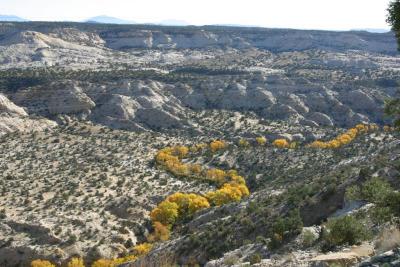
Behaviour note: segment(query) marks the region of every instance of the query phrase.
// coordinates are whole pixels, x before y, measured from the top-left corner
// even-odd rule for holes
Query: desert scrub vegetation
[[[355,185],[347,189],[346,194],[347,199],[352,200],[360,200],[368,202],[375,204],[369,211],[372,218],[376,223],[382,223],[390,221],[400,216],[400,192],[394,190],[389,183],[381,178],[377,177],[372,177],[364,183],[360,185]]]
[[[221,211],[228,210],[236,205],[224,205],[244,199],[251,193],[247,187],[249,176],[253,179],[259,173],[265,172],[265,168],[256,169],[254,173],[246,172],[246,169],[254,169],[254,163],[261,164],[271,170],[271,175],[275,175],[275,170],[278,175],[292,175],[298,178],[298,182],[290,181],[295,185],[273,197],[276,204],[285,203],[292,211],[284,215],[271,212],[272,207],[266,208],[254,207],[248,214],[240,213],[228,221],[246,235],[223,229],[218,225],[213,225],[215,229],[203,235],[189,233],[195,244],[204,249],[208,255],[220,256],[220,252],[245,244],[259,237],[260,242],[268,244],[270,248],[278,248],[291,240],[300,230],[302,223],[295,209],[306,203],[314,201],[312,197],[319,191],[331,191],[335,193],[336,187],[349,177],[348,171],[351,167],[342,166],[336,173],[338,177],[329,175],[323,177],[303,178],[304,174],[314,171],[307,167],[300,178],[298,168],[290,169],[286,167],[291,155],[303,156],[306,150],[311,151],[311,160],[332,155],[332,161],[326,162],[334,166],[337,154],[349,153],[356,156],[358,152],[349,151],[354,147],[361,151],[363,141],[372,140],[367,135],[350,146],[346,146],[342,149],[330,150],[309,149],[307,145],[302,145],[294,150],[286,150],[274,149],[274,143],[261,145],[253,138],[250,146],[257,149],[244,149],[236,142],[233,145],[223,140],[224,146],[213,151],[210,143],[200,143],[191,145],[173,146],[167,142],[163,144],[170,145],[157,151],[152,156],[157,168],[161,173],[151,178],[155,181],[166,180],[165,175],[170,174],[179,177],[178,181],[197,181],[196,185],[200,186],[208,181],[211,187],[196,191],[202,193],[195,193],[179,186],[173,187],[173,191],[167,194],[150,213],[153,227],[152,232],[144,238],[151,247],[169,239],[173,230],[180,234],[189,230],[185,228],[185,224],[192,220],[195,214],[200,211],[215,206],[223,206],[215,210]],[[115,259],[102,259],[98,264],[102,262],[108,264],[137,259],[141,254],[131,248],[127,256]],[[224,163],[224,159],[233,154],[238,154],[237,160],[240,164],[241,174]],[[223,234],[229,234],[229,242],[220,246],[208,246],[205,242],[216,237],[225,238]],[[123,187],[130,180],[118,179],[118,183],[110,181],[110,186]],[[269,155],[274,158],[273,170],[269,162],[261,161],[259,157]],[[102,175],[102,179],[109,180],[110,171]],[[149,186],[149,180],[143,180],[143,190]],[[132,165],[137,170],[141,162],[137,162]],[[60,201],[68,201],[69,197],[60,197]],[[329,242],[333,243],[337,240],[330,236]],[[337,135],[337,131],[331,131],[331,136]],[[116,140],[123,140],[122,136],[117,135]],[[195,248],[185,244],[187,250]],[[228,224],[223,223],[224,227],[233,228]],[[149,248],[145,245],[139,249],[144,250]],[[68,129],[69,133],[74,133],[75,129]],[[179,172],[169,170],[178,167]],[[141,180],[147,176],[143,173],[140,177]],[[59,135],[54,139],[64,140]],[[285,164],[276,164],[277,159]],[[132,142],[132,138],[128,138],[125,142]],[[371,145],[378,146],[380,142],[376,142]],[[221,231],[221,235],[217,234],[216,230]],[[117,152],[122,148],[114,148]],[[284,179],[278,183],[285,183]],[[96,155],[101,160],[101,155]],[[332,185],[328,189],[327,184]],[[94,202],[89,205],[95,206]],[[237,235],[241,238],[239,242]]]
[[[294,209],[289,211],[286,216],[277,218],[272,225],[270,233],[269,232],[270,241],[268,245],[270,249],[276,249],[280,247],[286,241],[293,236],[298,234],[301,232],[303,225],[300,215],[299,209]]]
[[[357,244],[365,240],[367,240],[371,237],[371,233],[365,225],[365,222],[353,215],[346,215],[344,216],[330,219],[325,225],[323,233],[324,246],[328,248],[341,245],[352,245]]]

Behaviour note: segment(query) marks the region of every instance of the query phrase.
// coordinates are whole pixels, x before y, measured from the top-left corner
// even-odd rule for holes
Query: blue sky
[[[269,27],[338,30],[345,30],[359,28],[389,28],[385,21],[386,10],[389,0],[203,0],[199,1],[185,0],[0,0],[0,15],[14,15],[33,20],[64,20],[81,21],[93,16],[106,15],[134,21],[142,23],[173,19],[186,21],[194,25],[215,24],[231,24],[254,25]]]

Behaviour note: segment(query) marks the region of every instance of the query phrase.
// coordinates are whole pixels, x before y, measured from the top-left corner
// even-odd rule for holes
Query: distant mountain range
[[[115,24],[148,24],[153,25],[176,26],[184,26],[193,25],[188,22],[183,20],[177,20],[173,19],[163,20],[159,22],[140,23],[132,20],[127,20],[109,16],[105,15],[99,15],[101,16],[96,16],[80,22],[88,23],[92,23]],[[15,22],[25,22],[30,20],[13,15],[0,15],[0,21]],[[354,28],[349,31],[365,31],[375,33],[385,33],[390,31],[390,29],[370,28]],[[215,24],[212,26],[217,26],[240,27],[260,27],[262,26],[254,25],[230,24]]]
[[[119,19],[119,18],[102,15],[100,16],[92,17],[85,21],[85,22],[94,23],[115,24],[144,24],[140,23],[130,20]],[[162,25],[171,26],[186,26],[190,24],[186,21],[180,20],[169,19],[171,20],[163,20],[159,22],[144,23],[146,24]]]
[[[23,18],[21,18],[17,16],[11,15],[0,15],[0,21],[11,21],[18,22],[29,21]]]
[[[386,29],[370,28],[361,28],[357,29],[351,29],[351,31],[365,31],[375,33],[385,33],[390,31],[390,29]]]
[[[84,22],[92,23],[96,23],[113,24],[137,24],[137,22],[129,20],[126,20],[114,17],[103,15],[99,16],[98,16],[90,18]]]
[[[187,22],[182,20],[177,20],[171,19],[169,20],[165,20],[158,22],[160,23],[154,23],[156,24],[170,26],[187,26],[191,24]]]

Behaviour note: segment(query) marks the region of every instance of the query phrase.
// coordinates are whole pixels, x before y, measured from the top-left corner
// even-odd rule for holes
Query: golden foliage
[[[327,148],[332,149],[339,148],[352,142],[357,136],[361,134],[366,133],[369,131],[375,131],[379,129],[379,128],[376,124],[368,125],[370,126],[363,124],[359,124],[355,126],[355,127],[348,130],[345,133],[341,134],[334,139],[326,142],[322,141],[315,141],[309,145],[309,147],[316,148]],[[385,126],[384,129],[385,131]]]
[[[368,125],[362,124],[357,124],[355,127],[358,131],[362,133],[363,132],[368,132],[369,128]]]
[[[205,143],[199,143],[201,144],[197,144],[193,145],[189,148],[190,152],[194,153],[203,151],[204,150],[209,146]]]
[[[134,246],[133,251],[134,249],[134,254],[139,257],[142,256],[146,255],[150,252],[153,247],[153,244],[147,243],[144,243]]]
[[[205,144],[198,144],[189,148],[182,146],[167,147],[158,151],[155,158],[157,163],[163,166],[169,171],[177,176],[197,176],[204,175],[206,179],[218,183],[221,187],[220,189],[207,193],[206,197],[196,194],[189,194],[177,192],[169,196],[150,212],[150,216],[153,223],[154,232],[148,236],[148,241],[152,242],[168,240],[170,233],[170,229],[178,219],[192,216],[198,211],[210,207],[210,202],[214,205],[221,205],[240,200],[244,197],[250,194],[244,178],[238,174],[236,170],[225,171],[217,168],[205,170],[198,164],[186,164],[182,163],[181,159],[188,156],[189,152],[195,153],[204,149],[208,146]],[[213,152],[226,148],[226,142],[217,140],[210,143],[210,150]],[[266,143],[265,137],[258,137],[257,142],[261,145]],[[139,245],[139,248],[144,249],[144,246]],[[242,142],[242,145],[247,145],[248,143]]]
[[[82,258],[73,258],[67,263],[67,267],[85,267],[84,262]]]
[[[219,184],[223,184],[226,180],[225,179],[226,175],[225,171],[224,171],[220,169],[208,169],[206,173],[206,177],[207,179],[215,182]]]
[[[179,158],[175,156],[171,155],[172,151],[170,152],[167,151],[163,149],[164,150],[160,150],[156,155],[156,159],[157,163],[164,165],[166,165],[167,162],[172,162],[179,163]]]
[[[137,256],[135,255],[128,255],[123,257],[111,259],[99,259],[92,263],[91,267],[115,267],[121,264],[128,262],[133,261],[137,259]]]
[[[127,262],[136,260],[138,258],[134,255],[126,255],[128,256],[113,259],[112,262],[115,265],[113,266],[117,266],[123,263],[126,263]]]
[[[386,124],[383,128],[384,132],[390,132],[395,130],[395,128],[387,125]]]
[[[240,139],[238,143],[240,145],[238,146],[245,147],[249,147],[250,145],[250,143],[245,139]]]
[[[212,152],[217,152],[215,151],[221,150],[225,148],[226,148],[226,143],[223,141],[219,140],[215,140],[210,143],[210,148]]]
[[[172,226],[178,218],[183,217],[189,217],[193,215],[197,211],[205,208],[209,208],[210,205],[207,199],[199,195],[195,194],[187,194],[178,192],[169,196],[163,201],[151,212],[150,216],[153,222],[158,222],[164,225],[168,226]]]
[[[256,137],[256,143],[257,141],[258,145],[263,146],[267,143],[267,139],[264,137]]]
[[[151,211],[150,216],[152,221],[155,222],[159,222],[164,225],[173,225],[178,217],[178,210],[179,206],[175,203],[165,200],[164,199],[157,207]]]
[[[116,264],[112,261],[114,260],[103,259],[99,259],[92,263],[91,267],[115,267]]]
[[[239,175],[238,174],[236,170],[230,170],[225,174],[232,180],[230,181],[238,184],[246,184],[244,177],[243,177]]]
[[[192,164],[190,165],[189,166],[190,172],[195,175],[200,175],[202,171],[202,169],[201,165],[197,164]]]
[[[327,146],[325,142],[317,140],[317,141],[312,142],[309,146],[309,147],[314,148],[326,148]]]
[[[280,148],[288,148],[289,146],[289,144],[287,140],[285,139],[276,139],[273,143],[274,146]]]
[[[207,199],[199,195],[191,193],[192,194],[187,194],[178,192],[171,195],[167,198],[167,201],[178,204],[178,213],[180,217],[184,217],[191,216],[196,212],[199,210],[211,207]]]
[[[224,184],[221,188],[215,191],[209,192],[206,195],[207,199],[213,204],[217,206],[239,201],[244,197],[249,195],[249,191],[246,185],[234,183],[232,182],[233,183],[228,183]]]
[[[187,156],[189,152],[189,148],[185,146],[177,146],[173,147],[173,155],[180,157],[178,158],[183,158]]]
[[[31,263],[31,267],[55,267],[55,265],[50,262],[51,261],[37,259],[37,260],[32,261]]]
[[[170,236],[170,231],[168,227],[156,221],[156,222],[153,223],[153,229],[154,229],[153,233],[148,236],[148,238],[147,238],[149,242],[164,241],[168,240]]]
[[[289,144],[289,148],[292,149],[296,149],[298,147],[298,143],[296,142],[292,142]]]

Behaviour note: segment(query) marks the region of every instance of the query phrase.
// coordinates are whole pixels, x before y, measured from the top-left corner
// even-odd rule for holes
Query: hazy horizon
[[[386,21],[386,9],[390,0],[369,1],[355,0],[350,1],[340,0],[328,3],[316,0],[305,0],[300,2],[292,0],[271,1],[249,0],[245,2],[240,1],[233,3],[226,0],[215,1],[205,0],[201,2],[187,2],[181,3],[177,0],[167,1],[154,0],[144,1],[133,1],[128,3],[122,0],[88,0],[84,2],[77,0],[61,0],[57,1],[43,0],[1,0],[0,5],[1,15],[13,15],[33,21],[84,21],[95,16],[108,16],[138,23],[154,23],[171,20],[186,22],[191,25],[210,25],[214,24],[227,25],[258,26],[262,27],[275,28],[315,29],[326,30],[381,29],[389,29]]]

